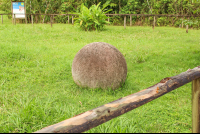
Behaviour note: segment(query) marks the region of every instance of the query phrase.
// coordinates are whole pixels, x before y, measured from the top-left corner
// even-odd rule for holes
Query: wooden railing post
[[[183,23],[184,17],[182,17],[182,29],[183,27]]]
[[[3,15],[1,15],[2,25],[3,23]]]
[[[50,15],[51,26],[52,28],[52,15]]]
[[[126,14],[124,17],[124,29],[126,29]]]
[[[192,132],[195,133],[200,133],[200,78],[193,80],[192,83]]]
[[[130,26],[132,26],[132,15],[130,15]]]
[[[25,22],[27,25],[27,14],[25,14]]]
[[[188,33],[188,23],[186,26],[186,33]],[[187,21],[189,21],[189,17],[188,16]]]
[[[14,13],[14,25],[16,25],[16,17]]]
[[[150,15],[148,20],[150,25],[151,27],[151,22]]]
[[[142,25],[143,26],[145,20],[145,16],[143,16],[141,17]]]
[[[69,14],[68,16],[68,25],[69,23]]]
[[[13,14],[11,14],[12,16],[12,25],[13,23]]]
[[[153,27],[154,30],[155,24],[155,20],[156,22],[155,17],[154,15]]]
[[[32,27],[33,25],[33,15],[31,13],[31,17]]]
[[[73,14],[72,17],[72,26],[74,23]]]
[[[108,17],[108,22],[110,22],[109,18],[109,14]],[[108,25],[109,25],[109,24],[108,23]]]

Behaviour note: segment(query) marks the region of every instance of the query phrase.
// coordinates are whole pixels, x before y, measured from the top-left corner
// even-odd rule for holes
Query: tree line
[[[100,7],[101,6],[106,3],[109,3],[108,9],[114,9],[109,13],[126,14],[180,14],[178,15],[199,14],[200,12],[200,0],[55,0],[25,0],[26,4],[26,12],[29,13],[47,13],[51,14],[56,13],[61,14],[72,13],[76,13],[80,11],[81,4],[84,3],[85,6],[89,8],[91,6],[95,4],[96,6],[100,1],[101,3]],[[11,0],[5,0],[0,0],[0,9],[6,12],[7,13],[11,13]],[[18,1],[16,0],[12,0],[13,1]]]
[[[25,0],[26,8],[26,13],[30,13],[37,14],[35,13],[44,14],[59,14],[76,13],[80,12],[81,5],[82,3],[88,8],[101,2],[100,8],[104,6],[102,5],[106,3],[110,5],[108,7],[107,5],[107,10],[112,9],[109,13],[110,14],[166,14],[187,15],[199,15],[200,13],[200,0],[55,0]],[[7,13],[11,13],[11,0],[5,0],[0,0],[0,10],[2,10]],[[66,23],[68,17],[64,16],[58,16],[55,18],[57,22]],[[116,16],[110,21],[115,21],[116,23],[120,23],[122,19],[122,16],[121,18]],[[42,18],[43,22],[49,20],[49,17],[42,16]],[[16,0],[12,0],[13,1],[18,1]]]

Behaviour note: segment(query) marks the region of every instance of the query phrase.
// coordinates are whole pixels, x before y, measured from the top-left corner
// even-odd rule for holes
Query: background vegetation
[[[199,4],[200,6],[200,1],[198,0],[55,0],[57,1],[51,0],[26,0],[26,3],[27,13],[51,13],[49,14],[58,13],[64,14],[67,13],[74,13],[79,12],[82,3],[88,7],[89,7],[95,4],[96,6],[100,1],[103,5],[107,2],[111,4],[106,8],[110,8],[114,9],[109,13],[131,14],[142,14],[146,13],[151,14],[149,13],[156,14],[198,14],[200,13]],[[9,0],[1,0],[1,9],[7,12],[7,13],[11,13],[10,9],[11,1]],[[14,0],[12,1],[16,1],[18,0]]]
[[[36,13],[55,14],[78,13],[79,13],[81,8],[81,4],[83,4],[88,8],[95,4],[96,6],[100,1],[101,3],[100,8],[102,8],[105,3],[109,3],[109,6],[106,7],[107,10],[112,9],[109,13],[114,14],[166,14],[189,15],[199,15],[200,13],[200,0],[55,0],[57,1],[51,0],[26,0],[26,12],[35,14]],[[181,19],[175,17],[171,18],[163,17],[159,17],[157,22],[156,22],[158,26],[162,26],[169,25],[173,23],[173,26],[179,26],[180,24]],[[9,0],[0,0],[0,9],[6,12],[7,13],[11,13],[11,1]],[[122,25],[123,23],[123,16],[115,16],[110,19],[111,23],[115,25]],[[68,16],[55,16],[55,21],[53,22],[62,23],[66,23],[68,18],[66,17]],[[38,19],[42,23],[51,21],[50,20],[50,16],[40,15]],[[198,19],[190,18],[191,27],[199,27],[199,17]],[[134,16],[136,17],[131,18],[133,19],[133,24],[135,24],[135,22],[140,22],[145,20],[145,18]],[[30,16],[28,16],[28,20],[30,23]],[[35,17],[33,21],[38,21]],[[150,18],[151,21],[154,18]],[[196,25],[194,26],[192,25],[194,24]],[[196,24],[197,22],[198,26]],[[70,18],[71,20],[71,15]],[[183,18],[186,19],[188,18]]]
[[[48,25],[41,24],[27,25],[22,24],[12,25],[11,21],[4,15],[4,24],[0,24],[0,121],[0,129],[2,133],[10,132],[33,132],[50,125],[57,123],[61,121],[115,100],[128,95],[134,93],[158,83],[162,78],[173,76],[198,66],[200,62],[200,31],[191,29],[187,34],[183,28],[163,27],[156,27],[153,32],[152,27],[131,27],[111,26],[106,26],[106,30],[99,32],[95,31],[89,32],[81,31],[68,24],[54,24],[52,28]],[[191,132],[192,127],[191,94],[191,82],[153,101],[101,125],[86,132],[94,133],[119,132],[129,133],[156,132],[168,132],[172,133],[187,132]],[[124,86],[114,91],[110,90],[90,89],[83,89],[78,87],[73,81],[71,73],[72,62],[75,55],[81,48],[92,42],[106,42],[116,47],[125,57],[128,68],[128,74],[126,82]]]

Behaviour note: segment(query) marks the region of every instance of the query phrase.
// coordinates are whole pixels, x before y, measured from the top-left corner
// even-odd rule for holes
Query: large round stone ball
[[[89,44],[85,46],[80,50],[78,52],[75,56],[72,65],[72,76],[76,84],[82,87],[97,88],[107,89],[109,88],[113,89],[113,90],[118,88],[125,82],[127,74],[127,65],[124,57],[119,50],[115,47],[107,43],[101,42],[95,42]]]

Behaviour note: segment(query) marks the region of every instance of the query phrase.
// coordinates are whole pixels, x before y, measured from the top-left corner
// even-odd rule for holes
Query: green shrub
[[[158,26],[167,26],[168,23],[169,25],[169,21],[167,17],[159,17],[156,22]]]
[[[102,10],[99,6],[101,2],[97,5],[92,5],[89,9],[85,6],[84,5],[83,3],[81,6],[80,13],[78,13],[79,17],[77,18],[75,18],[75,25],[77,25],[82,29],[86,31],[97,30],[103,30],[105,24],[108,24],[109,22],[105,20],[108,18],[105,14],[106,13],[112,10],[113,9],[105,11],[104,9],[108,6],[108,4],[104,4]]]
[[[185,19],[184,18],[183,23],[186,27],[186,25],[189,25],[189,27],[193,27],[194,28],[199,29],[200,24],[200,20],[199,22],[198,18],[192,18],[192,16],[190,20]]]

